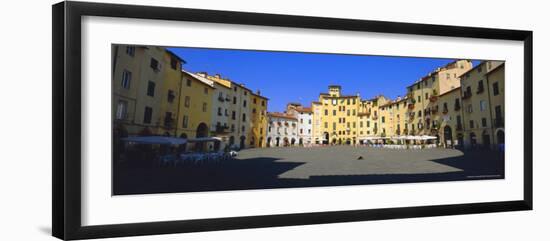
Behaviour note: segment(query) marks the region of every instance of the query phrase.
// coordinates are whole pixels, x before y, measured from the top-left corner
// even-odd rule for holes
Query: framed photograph
[[[532,31],[527,31],[300,16],[79,2],[61,2],[53,6],[53,234],[60,239],[79,239],[330,223],[525,210],[532,210]]]

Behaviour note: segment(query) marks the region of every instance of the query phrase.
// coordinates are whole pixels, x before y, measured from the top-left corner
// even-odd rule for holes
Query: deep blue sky
[[[308,107],[312,101],[317,101],[319,93],[328,91],[328,85],[335,84],[341,85],[343,94],[353,95],[359,93],[363,99],[371,98],[376,95],[381,94],[393,99],[399,95],[403,96],[406,92],[406,87],[431,71],[452,61],[452,59],[370,56],[365,56],[334,54],[321,54],[282,52],[235,50],[192,48],[168,48],[187,62],[183,67],[187,70],[193,72],[207,72],[211,75],[219,74],[236,82],[243,83],[254,92],[259,89],[262,95],[269,98],[268,111],[283,111],[288,102],[300,102]]]

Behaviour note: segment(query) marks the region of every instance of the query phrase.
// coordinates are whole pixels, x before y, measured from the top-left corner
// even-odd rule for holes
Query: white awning
[[[218,141],[222,141],[222,138],[218,137],[200,137],[196,138],[188,139],[189,142],[205,142]]]
[[[187,143],[187,140],[182,138],[171,137],[163,136],[137,136],[133,137],[129,137],[123,138],[121,140],[126,142],[144,144],[157,144],[174,145],[183,144]]]

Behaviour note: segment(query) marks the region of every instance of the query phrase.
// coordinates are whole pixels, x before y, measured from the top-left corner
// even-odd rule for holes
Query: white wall
[[[0,150],[0,189],[2,193],[0,209],[0,240],[53,240],[48,233],[51,228],[51,94],[51,5],[54,1],[29,0],[25,1],[11,1],[3,5],[1,12],[2,45],[6,51],[0,59],[3,73],[0,100],[2,104]],[[550,181],[550,176],[546,174],[550,164],[543,155],[544,137],[550,133],[542,127],[545,116],[540,111],[535,113],[534,153],[535,211],[425,218],[274,228],[156,236],[155,240],[294,240],[332,240],[336,239],[357,240],[373,239],[406,240],[547,240],[550,235],[547,228],[550,215],[550,195],[546,186]],[[545,107],[547,102],[545,96],[550,87],[544,65],[548,62],[543,56],[549,52],[550,26],[547,22],[547,8],[542,1],[516,1],[504,4],[500,1],[462,1],[463,5],[453,4],[454,9],[440,7],[444,2],[433,0],[421,2],[400,0],[372,1],[297,1],[293,0],[261,1],[235,0],[231,1],[197,0],[184,1],[168,0],[144,0],[134,1],[120,0],[108,2],[165,5],[197,8],[276,13],[381,20],[535,30],[534,50],[535,110]],[[136,237],[117,240],[151,240],[152,237]]]

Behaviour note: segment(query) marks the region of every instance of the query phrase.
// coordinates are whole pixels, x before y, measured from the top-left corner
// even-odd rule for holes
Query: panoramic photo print
[[[112,44],[112,195],[119,195],[262,189],[356,185],[503,179],[505,143],[504,123],[505,61],[486,60],[362,55],[151,46]]]

